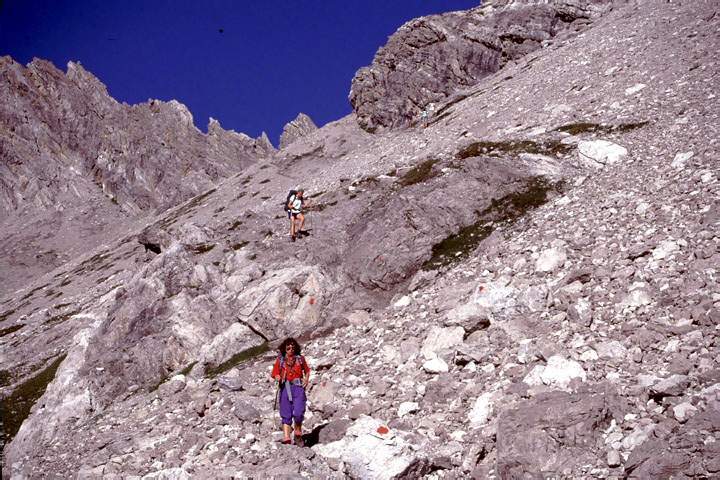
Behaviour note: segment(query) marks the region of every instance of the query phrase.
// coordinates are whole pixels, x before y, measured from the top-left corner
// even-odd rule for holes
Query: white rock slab
[[[462,344],[465,332],[464,328],[459,327],[435,327],[431,328],[422,344],[421,353],[428,360],[436,357],[436,353]]]
[[[340,440],[324,444],[317,444],[311,448],[322,457],[340,460],[346,463],[349,473],[356,478],[372,480],[389,480],[404,471],[415,459],[411,449],[407,448],[407,442],[400,437],[395,435],[392,429],[379,420],[363,415],[354,422],[348,429],[345,436]]]
[[[538,365],[522,380],[530,386],[546,385],[561,389],[567,389],[572,380],[577,379],[584,381],[586,380],[586,373],[579,363],[570,359],[566,359],[559,355],[554,355],[548,359],[547,365]]]
[[[444,373],[449,371],[449,367],[447,363],[442,359],[438,357],[433,358],[424,362],[422,367],[426,372],[431,373]]]
[[[416,402],[402,402],[398,408],[398,416],[403,417],[410,413],[415,412],[419,410],[419,404]]]
[[[561,247],[553,247],[542,251],[536,261],[536,271],[543,272],[551,272],[563,266],[567,259],[567,254],[565,248]]]
[[[493,413],[494,409],[493,397],[492,393],[486,392],[477,398],[471,410],[468,414],[468,419],[473,427],[479,427],[486,424]]]
[[[693,150],[688,152],[681,152],[677,153],[671,163],[671,167],[680,170],[684,169],[687,163],[694,155]]]
[[[604,140],[592,140],[590,141],[582,141],[578,143],[578,153],[580,161],[586,165],[597,168],[601,168],[607,165],[618,163],[626,158],[628,152],[626,148],[620,145]]]

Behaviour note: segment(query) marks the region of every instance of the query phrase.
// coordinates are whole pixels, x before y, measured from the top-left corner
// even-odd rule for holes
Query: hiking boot
[[[297,236],[293,235],[291,237],[291,242],[295,242],[296,241],[296,237]]]
[[[282,444],[289,445],[291,444],[291,440],[289,439],[285,439],[281,441]]]
[[[295,436],[295,445],[299,447],[304,447],[305,445],[304,439],[303,439],[302,435],[298,436]]]

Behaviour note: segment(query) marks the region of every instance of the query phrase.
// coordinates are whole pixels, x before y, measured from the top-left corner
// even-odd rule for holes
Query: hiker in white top
[[[291,225],[290,230],[291,241],[295,242],[297,235],[304,233],[302,229],[304,225],[305,219],[303,212],[303,203],[304,189],[299,188],[295,194],[290,197],[287,206]]]

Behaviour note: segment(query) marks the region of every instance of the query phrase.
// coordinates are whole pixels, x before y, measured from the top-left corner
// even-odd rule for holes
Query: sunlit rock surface
[[[274,478],[516,478],[538,476],[576,478],[712,478],[720,473],[720,374],[718,368],[720,185],[718,178],[718,11],[712,2],[641,2],[619,5],[574,33],[557,37],[440,102],[422,125],[375,135],[361,129],[354,114],[299,137],[285,148],[222,178],[202,192],[163,211],[116,224],[119,233],[81,251],[67,249],[58,267],[20,283],[21,288],[0,298],[0,396],[3,400],[4,477]],[[278,340],[289,334],[300,336],[313,373],[305,426],[309,448],[281,445],[269,374]],[[308,194],[308,235],[290,243],[282,204],[289,188],[302,184]],[[600,140],[622,146],[628,153],[599,167],[582,159],[579,145]],[[81,170],[76,188],[92,180]]]

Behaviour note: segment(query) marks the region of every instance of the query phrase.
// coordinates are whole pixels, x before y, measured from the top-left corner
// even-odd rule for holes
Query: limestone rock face
[[[47,61],[36,59],[25,67],[4,56],[0,61],[0,120],[2,160],[0,171],[0,222],[4,224],[0,238],[0,269],[4,272],[0,292],[22,283],[31,274],[43,273],[65,261],[73,249],[68,248],[72,238],[82,238],[85,250],[105,241],[107,233],[141,215],[158,212],[214,187],[222,178],[241,171],[259,159],[274,154],[267,142],[222,129],[217,121],[211,120],[207,136],[194,127],[191,113],[180,102],[152,100],[133,106],[119,103],[109,96],[104,85],[78,63],[69,62],[66,74]],[[25,225],[23,229],[12,228],[17,223]],[[38,237],[46,239],[41,246]]]
[[[280,139],[280,148],[283,149],[298,139],[303,137],[316,130],[317,130],[317,127],[310,117],[303,113],[299,113],[296,118],[284,126]]]
[[[353,80],[349,98],[361,127],[371,133],[411,125],[424,121],[440,107],[439,103],[460,90],[475,84],[484,77],[500,70],[505,65],[539,48],[562,32],[577,30],[612,7],[613,0],[584,1],[553,0],[548,2],[537,2],[526,0],[501,0],[489,2],[475,9],[419,18],[404,24],[377,53],[371,65],[358,71]]]

